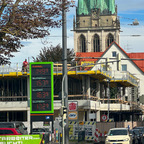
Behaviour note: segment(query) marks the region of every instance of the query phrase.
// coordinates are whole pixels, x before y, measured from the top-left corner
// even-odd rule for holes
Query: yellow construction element
[[[82,121],[78,123],[80,124],[78,125],[84,125],[84,122]]]
[[[94,61],[85,61],[80,63],[82,64],[80,65],[87,67],[93,67],[94,65]]]
[[[103,77],[103,79],[106,78],[112,78],[110,76],[105,73],[98,70],[96,71],[68,71],[68,73],[66,74],[71,75],[75,75],[73,76],[82,75],[89,75],[98,76],[98,75]],[[24,76],[29,76],[30,75],[29,72],[7,72],[9,73],[4,73],[0,74],[0,77],[9,77]],[[58,75],[62,76],[62,71],[58,73],[54,71],[53,75],[55,76],[55,75],[59,76]]]
[[[85,140],[94,140],[94,137],[92,136],[85,136]]]
[[[69,125],[74,125],[78,123],[75,121],[69,121]]]
[[[27,75],[28,77],[29,73],[30,72],[7,72],[9,73],[4,73],[0,74],[0,77],[10,77],[23,76]]]
[[[71,136],[70,135],[69,140],[78,140],[78,136]]]
[[[95,125],[97,123],[95,122],[91,122],[87,121],[83,123],[86,125]]]

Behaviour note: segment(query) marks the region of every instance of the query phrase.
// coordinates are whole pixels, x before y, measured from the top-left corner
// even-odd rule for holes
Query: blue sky
[[[144,41],[144,0],[115,0],[118,8],[118,15],[120,19],[121,29],[122,32],[120,34],[120,46],[127,52],[144,52],[144,47],[143,49]],[[49,46],[51,45],[56,46],[57,44],[61,44],[62,46],[62,36],[61,32],[62,32],[61,28],[57,28],[59,29],[52,29],[51,31],[51,35],[48,37],[44,39],[37,39],[24,41],[22,42],[26,45],[20,51],[20,52],[13,54],[16,56],[10,60],[12,63],[23,62],[25,58],[29,59],[29,61],[32,61],[32,56],[36,57],[39,53],[40,50],[45,46]],[[74,44],[73,37],[73,32],[71,31],[73,28],[73,17],[75,14],[75,8],[71,8],[69,12],[67,14],[67,47],[73,49]],[[137,26],[133,26],[129,25],[130,23],[131,25],[134,20],[135,19],[137,19],[139,21],[139,25]],[[141,35],[137,37],[132,36],[133,35]]]
[[[144,0],[116,0],[116,3],[118,7],[118,16],[120,16],[121,27],[120,40],[120,46],[127,52],[144,52],[143,46],[144,32]],[[131,24],[133,21],[133,19],[137,19],[139,21],[139,25],[137,26],[132,26],[128,24]],[[131,35],[141,35],[138,37],[134,37]]]

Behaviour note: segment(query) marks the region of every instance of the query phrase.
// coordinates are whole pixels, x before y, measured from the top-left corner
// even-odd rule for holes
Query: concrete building
[[[109,108],[111,115],[110,113],[110,118],[114,119],[116,122],[119,118],[119,121],[126,119],[120,118],[127,116],[127,120],[133,120],[131,119],[139,120],[142,118],[141,117],[143,109],[143,101],[139,101],[141,100],[144,94],[143,90],[144,70],[143,72],[144,65],[144,61],[140,59],[144,58],[144,53],[127,53],[115,42],[114,42],[102,53],[100,52],[99,54],[94,52],[80,53],[78,51],[77,55],[79,58],[82,57],[81,62],[82,64],[86,63],[90,63],[94,65],[94,66],[91,70],[99,69],[102,70],[111,71],[111,79],[107,80],[109,79],[100,82],[99,81],[100,87],[101,90],[103,86],[105,81],[105,85],[109,80],[110,94],[110,99],[111,103]],[[101,100],[101,106],[100,111],[106,113],[107,109],[107,104],[105,104],[104,100],[108,101],[108,98],[106,94],[106,98],[101,92],[100,96]],[[118,106],[118,102],[116,105],[114,104],[116,99],[118,99],[122,102]],[[135,118],[133,117],[134,113],[136,113]],[[104,105],[106,106],[104,111]]]
[[[68,102],[78,101],[78,121],[104,121],[101,116],[107,115],[111,120],[118,121],[141,120],[142,109],[137,100],[140,96],[144,94],[143,85],[144,78],[143,77],[143,63],[140,65],[131,60],[126,61],[121,59],[128,59],[130,56],[134,58],[134,54],[127,54],[119,45],[119,40],[120,24],[117,18],[117,11],[114,0],[92,0],[94,1],[79,0],[76,15],[76,21],[74,18],[74,47],[78,62],[77,65],[81,65],[81,67],[72,69],[68,72]],[[5,66],[1,66],[0,71],[0,121],[24,121],[28,127],[30,123],[30,114],[29,101],[30,95],[29,76],[29,72],[21,72],[21,64],[14,64],[16,65]],[[59,117],[59,111],[61,107],[61,101],[58,96],[61,91],[62,83],[62,65],[54,64],[54,119]],[[114,41],[115,41],[111,46],[110,43]],[[90,63],[92,65],[86,65]]]

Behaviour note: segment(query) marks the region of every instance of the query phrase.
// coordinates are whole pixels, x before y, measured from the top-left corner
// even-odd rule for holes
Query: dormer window
[[[116,53],[117,55],[116,51],[113,51],[112,53],[112,57],[116,57]]]

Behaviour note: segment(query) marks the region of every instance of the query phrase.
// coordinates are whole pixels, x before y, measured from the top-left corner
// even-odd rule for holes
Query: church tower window
[[[105,46],[109,47],[109,46],[114,40],[114,38],[112,34],[108,34],[106,41],[107,45]]]
[[[100,42],[99,37],[96,33],[94,36],[93,43],[93,51],[96,52],[100,52]]]
[[[80,37],[80,51],[82,52],[86,52],[86,42],[85,37],[86,36],[82,35]]]

